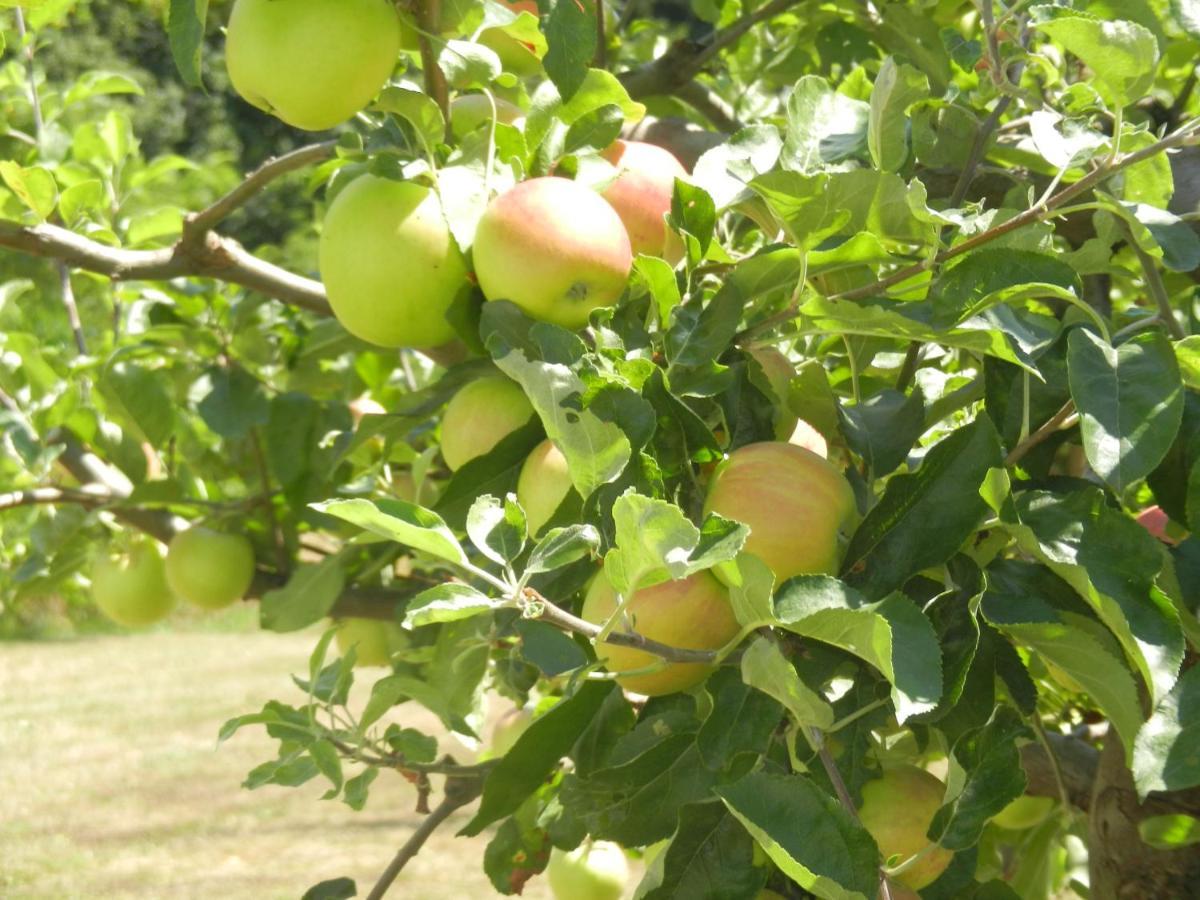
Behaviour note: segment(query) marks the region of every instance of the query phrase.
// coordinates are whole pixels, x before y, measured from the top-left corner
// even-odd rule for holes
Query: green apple
[[[776,403],[774,421],[776,439],[783,441],[791,440],[799,422],[799,417],[792,413],[787,404],[791,386],[791,380],[795,374],[795,366],[777,347],[753,347],[747,351],[762,369],[774,394]],[[791,441],[805,447],[803,442],[807,434],[803,433],[800,441]]]
[[[229,77],[236,91],[251,104],[269,112],[294,127],[312,131],[329,129],[353,117],[377,95],[392,74],[400,50],[401,34],[399,18],[389,0],[236,0],[227,25],[226,60]]]
[[[92,594],[97,606],[106,616],[119,624],[129,627],[145,626],[163,619],[175,605],[175,599],[167,583],[162,551],[157,542],[148,537],[137,537],[125,553],[105,553],[95,558],[91,573]]]
[[[384,347],[432,347],[452,341],[457,335],[445,315],[459,294],[468,287],[466,263],[447,226],[437,195],[426,186],[363,174],[337,194],[326,214],[319,246],[319,266],[333,312],[346,329],[363,340]]]
[[[670,212],[676,178],[687,180],[688,172],[672,153],[655,145],[637,141],[617,140],[600,155],[617,169],[619,175],[602,190],[601,196],[614,208],[627,230],[633,253],[661,257],[673,265],[683,259],[684,247],[678,235],[666,225],[665,216]]]
[[[510,710],[497,721],[493,728],[489,750],[491,755],[495,757],[503,756],[510,750],[529,727],[533,720],[533,712],[525,708],[515,708]]]
[[[203,608],[213,610],[225,607],[244,597],[253,580],[255,569],[255,558],[251,543],[242,535],[224,533],[198,526],[177,534],[170,542],[165,566],[167,582],[177,596]]]
[[[777,585],[798,574],[835,574],[839,561],[838,533],[855,512],[854,494],[848,482],[832,464],[811,451],[787,442],[761,442],[740,447],[717,467],[710,482],[704,509],[705,514],[713,512],[751,527],[744,549],[763,560],[773,571]]]
[[[922,851],[924,855],[910,868],[894,877],[897,882],[913,890],[919,890],[936,880],[951,862],[953,855],[951,851],[936,845],[931,848],[926,834],[935,814],[942,805],[945,793],[945,784],[923,769],[906,765],[885,770],[880,778],[867,782],[862,789],[863,802],[859,810],[859,820],[876,841],[884,862],[895,856],[902,862]]]
[[[566,458],[553,442],[548,439],[536,447],[523,464],[518,480],[516,496],[526,515],[529,534],[535,538],[573,489]]]
[[[552,851],[546,871],[552,893],[557,900],[619,900],[623,893],[629,876],[628,864],[621,848],[614,843],[603,841],[586,842],[569,853],[556,848]]]
[[[598,194],[579,183],[558,177],[541,177],[522,182],[493,200],[480,220],[474,242],[474,265],[479,284],[488,300],[510,300],[533,318],[573,329],[585,327],[592,309],[614,305],[623,294],[633,262],[628,234],[617,213]]]
[[[338,620],[335,639],[340,652],[343,656],[354,646],[356,653],[355,667],[374,667],[389,666],[392,653],[407,646],[407,637],[396,623],[379,620],[352,617]]]
[[[739,630],[725,587],[707,572],[700,572],[686,578],[662,583],[638,590],[626,607],[626,615],[634,631],[660,643],[685,649],[716,650],[736,636]],[[618,684],[630,691],[650,696],[658,696],[688,689],[702,682],[712,672],[712,666],[696,663],[669,663],[654,672],[617,677]],[[601,625],[617,608],[617,594],[602,572],[589,584],[582,610],[582,618]],[[660,661],[658,657],[643,651],[606,643],[596,650],[600,660],[610,672],[618,673],[641,669]]]
[[[492,119],[493,113],[492,103],[486,95],[481,93],[459,95],[449,104],[449,116],[452,132],[457,138],[461,138]],[[496,122],[522,127],[525,120],[525,112],[519,107],[509,101],[499,97],[494,97]]]
[[[1053,798],[1023,795],[1015,799],[990,820],[1001,828],[1012,830],[1025,830],[1041,823],[1052,812],[1056,805]]]
[[[441,429],[441,447],[443,458],[451,471],[456,471],[468,462],[489,452],[508,435],[524,426],[534,414],[533,407],[519,385],[503,376],[489,376],[475,381],[462,388],[448,403],[443,417]]]

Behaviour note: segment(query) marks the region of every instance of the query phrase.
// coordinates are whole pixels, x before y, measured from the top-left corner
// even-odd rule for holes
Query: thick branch
[[[102,506],[113,501],[112,495],[102,490],[79,490],[54,487],[41,487],[0,494],[0,511],[35,505],[60,505],[71,504],[91,507]]]
[[[1050,733],[1046,738],[1056,757],[1066,792],[1072,804],[1079,809],[1086,811],[1090,807],[1094,782],[1099,762],[1099,752],[1092,746],[1076,738]],[[1058,799],[1060,794],[1053,763],[1042,744],[1034,742],[1021,747],[1021,763],[1027,778],[1026,794]]]

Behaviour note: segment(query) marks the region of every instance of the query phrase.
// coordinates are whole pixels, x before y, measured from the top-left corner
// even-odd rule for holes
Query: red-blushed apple
[[[144,536],[133,539],[124,553],[103,553],[95,559],[91,572],[92,595],[97,607],[111,620],[127,627],[139,627],[149,625],[166,617],[175,605],[175,599],[166,580],[162,550],[156,541]]]
[[[637,141],[617,140],[600,155],[618,170],[618,175],[602,192],[603,198],[611,204],[620,217],[628,232],[633,253],[662,257],[673,266],[683,258],[684,248],[679,236],[667,226],[664,218],[671,208],[675,179],[687,179],[689,173],[672,153],[658,146]]]
[[[718,466],[710,481],[704,511],[746,524],[752,530],[743,549],[764,561],[773,571],[777,584],[799,574],[835,574],[839,561],[838,535],[855,513],[854,494],[848,482],[831,463],[811,451],[787,442],[761,442],[740,447]],[[717,568],[718,578],[724,574]]]
[[[479,222],[473,249],[475,272],[487,300],[510,300],[533,318],[575,330],[585,326],[592,309],[614,305],[623,293],[633,263],[628,234],[613,208],[591,189],[570,180],[553,176],[536,178],[518,184],[492,201]]]
[[[773,346],[750,348],[747,352],[761,367],[774,394],[776,403],[774,420],[775,436],[777,440],[785,441],[791,438],[800,419],[787,406],[790,393],[790,383],[795,374],[795,366],[784,353]]]
[[[253,580],[255,568],[254,552],[250,541],[242,535],[223,533],[198,525],[176,535],[170,542],[165,566],[167,581],[173,592],[181,598],[204,609],[216,610],[227,606],[244,597]]]
[[[518,480],[516,496],[525,513],[529,534],[535,538],[573,489],[565,456],[551,440],[547,439],[536,447],[523,464]]]
[[[628,864],[623,851],[617,844],[605,841],[586,841],[573,851],[566,851],[556,848],[552,851],[546,870],[551,890],[556,900],[620,900],[629,876]]]
[[[519,385],[506,377],[498,375],[478,379],[459,390],[447,405],[441,425],[441,449],[444,460],[451,471],[455,471],[471,460],[489,453],[500,441],[526,424],[534,414],[533,407]]]
[[[466,263],[447,226],[436,194],[423,185],[364,174],[345,187],[334,199],[326,214],[319,246],[319,266],[333,312],[346,329],[359,338],[379,346],[424,348],[444,344],[457,336],[445,315],[458,295],[468,285]]]
[[[1171,523],[1168,514],[1156,505],[1147,508],[1139,513],[1136,520],[1146,531],[1159,540],[1173,546],[1179,543],[1180,539],[1172,535],[1168,530]]]
[[[409,645],[407,637],[397,623],[371,619],[351,617],[337,620],[335,640],[342,656],[346,655],[351,647],[355,648],[356,658],[355,667],[385,667],[391,665],[391,654]]]
[[[1022,795],[1009,803],[1001,811],[991,818],[991,822],[1000,827],[1011,830],[1025,830],[1041,823],[1054,810],[1056,803],[1052,798],[1026,795]]]
[[[739,630],[725,587],[708,572],[700,572],[682,579],[665,582],[636,591],[626,608],[626,618],[635,632],[663,644],[684,649],[717,650],[735,637]],[[629,691],[650,696],[658,696],[688,689],[702,682],[712,672],[712,667],[699,663],[670,663],[655,672],[623,676],[619,673],[642,669],[662,660],[658,657],[643,651],[604,642],[597,650],[598,657],[607,670],[618,675],[617,682]],[[617,608],[617,593],[602,572],[593,579],[586,593],[581,615],[585,620],[602,625]],[[619,621],[614,631],[625,630]]]
[[[899,766],[884,771],[881,777],[863,784],[859,817],[862,824],[875,840],[885,863],[893,856],[898,864],[923,851],[924,855],[913,866],[894,876],[894,880],[913,890],[919,890],[936,880],[951,862],[954,853],[937,845],[931,846],[926,834],[935,814],[942,805],[945,793],[945,784],[925,770],[912,766]]]
[[[491,49],[496,53],[505,69],[519,76],[528,76],[536,74],[541,71],[541,62],[537,56],[533,46],[518,39],[498,28],[487,28],[479,36],[479,43]],[[525,12],[539,18],[539,9],[536,0],[497,0],[514,13]]]
[[[226,40],[226,63],[231,83],[242,98],[297,128],[313,131],[326,130],[353,117],[377,95],[392,74],[401,46],[400,22],[391,0],[236,0],[228,21]]]
[[[480,93],[458,95],[449,105],[449,118],[452,132],[458,139],[493,119],[493,107],[487,95]],[[496,122],[522,127],[525,120],[525,113],[521,108],[509,101],[499,97],[494,97]]]

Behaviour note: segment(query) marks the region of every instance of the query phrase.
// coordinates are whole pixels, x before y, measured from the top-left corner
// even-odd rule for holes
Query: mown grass
[[[376,781],[366,810],[356,814],[337,801],[320,801],[324,786],[316,781],[298,789],[268,787],[250,793],[239,786],[248,770],[273,755],[273,744],[260,729],[248,729],[218,748],[216,731],[225,719],[260,707],[267,699],[297,697],[288,673],[304,671],[315,636],[240,632],[237,620],[211,631],[98,636],[62,641],[0,643],[0,896],[11,900],[39,898],[222,898],[226,900],[296,900],[310,885],[327,878],[350,876],[364,896],[395,850],[417,824],[414,789],[395,773],[383,773]],[[495,897],[480,865],[486,838],[455,839],[453,821],[408,868],[389,896],[411,900]],[[432,722],[414,709],[405,722],[438,733]],[[550,894],[541,881],[527,885],[525,897],[543,900]]]

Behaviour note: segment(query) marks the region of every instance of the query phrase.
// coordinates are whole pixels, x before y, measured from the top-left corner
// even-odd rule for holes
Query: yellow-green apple
[[[744,549],[763,560],[773,571],[777,584],[799,574],[834,574],[839,562],[838,534],[855,512],[854,494],[848,482],[834,466],[814,452],[787,442],[761,442],[740,447],[718,466],[710,481],[704,511],[746,524],[751,530]]]
[[[524,426],[534,414],[533,407],[519,385],[503,376],[489,376],[470,383],[458,391],[446,406],[441,429],[441,449],[444,460],[451,471],[455,471],[468,462],[489,452],[508,435]]]
[[[505,69],[519,76],[528,76],[538,73],[541,69],[541,63],[532,45],[518,39],[498,28],[487,28],[479,36],[479,43],[491,49],[496,53]],[[526,12],[538,18],[539,10],[536,0],[498,0],[514,13]]]
[[[167,583],[162,551],[157,542],[148,537],[137,537],[123,553],[103,553],[95,559],[91,572],[92,594],[97,606],[106,616],[119,624],[129,627],[145,626],[163,619],[175,605],[175,599]]]
[[[449,105],[449,118],[452,131],[456,137],[461,138],[492,119],[493,115],[492,103],[486,94],[479,93],[458,95]],[[521,108],[509,101],[499,97],[492,97],[495,104],[495,117],[497,122],[521,127],[525,120],[525,113]]]
[[[617,140],[600,155],[617,169],[618,175],[602,192],[602,197],[612,205],[627,229],[633,253],[662,257],[673,265],[682,259],[684,252],[682,241],[667,225],[664,218],[670,211],[676,178],[687,179],[688,172],[672,153],[655,145],[637,141]]]
[[[552,851],[546,871],[552,893],[557,900],[618,900],[623,894],[629,875],[628,865],[623,851],[617,844],[604,841],[585,841],[581,846],[570,852],[556,848]]]
[[[999,827],[1011,830],[1025,830],[1041,823],[1054,810],[1056,803],[1052,798],[1026,795],[1022,795],[1009,803],[997,814],[990,821]]]
[[[411,470],[406,470],[393,474],[391,483],[394,494],[401,499],[421,506],[430,507],[436,502],[439,491],[438,485],[427,476],[422,480],[419,491]]]
[[[396,623],[364,618],[351,617],[338,620],[335,639],[340,652],[343,656],[353,647],[356,654],[355,667],[376,667],[389,666],[392,653],[407,646],[407,638]]]
[[[236,534],[223,533],[201,526],[197,526],[176,535],[170,542],[165,566],[167,582],[177,596],[205,609],[220,609],[242,598],[249,588],[254,577],[255,561],[252,545],[246,537]]]
[[[633,263],[629,237],[617,213],[598,194],[583,185],[567,179],[553,176],[535,178],[518,184],[492,201],[480,220],[474,242],[474,264],[479,283],[488,300],[510,300],[532,317],[574,330],[585,326],[592,309],[614,305],[623,292]]]
[[[755,347],[747,351],[762,369],[775,396],[774,430],[776,439],[785,441],[791,438],[800,420],[788,407],[791,380],[795,374],[795,367],[788,357],[775,347]]]
[[[510,710],[497,721],[493,728],[489,750],[491,755],[495,757],[503,756],[511,749],[533,721],[533,713],[527,708],[515,708]]]
[[[739,630],[725,587],[708,572],[700,572],[682,579],[665,582],[636,591],[626,607],[626,618],[633,631],[658,642],[683,649],[716,650],[734,638]],[[627,690],[650,696],[658,696],[688,689],[703,681],[713,671],[710,666],[699,663],[669,663],[654,672],[624,676],[619,673],[642,669],[661,661],[658,657],[640,650],[604,642],[596,651],[600,660],[609,671],[618,674],[618,683]],[[617,608],[618,596],[602,571],[589,585],[582,609],[583,618],[596,624],[603,624]],[[619,621],[614,631],[625,630]]]
[[[333,312],[348,331],[365,341],[384,347],[432,347],[455,339],[455,332],[445,315],[461,290],[467,287],[466,263],[447,226],[437,195],[426,186],[364,174],[345,187],[334,199],[326,214],[319,246],[319,266]]]
[[[945,792],[944,783],[924,770],[913,766],[901,766],[885,770],[880,778],[867,782],[862,789],[863,802],[859,810],[859,820],[875,840],[885,863],[894,856],[896,864],[924,851],[922,857],[911,867],[894,877],[896,881],[913,890],[919,890],[936,880],[951,862],[954,853],[937,845],[931,846],[926,834],[935,814],[941,807]]]
[[[573,488],[565,456],[551,440],[547,439],[536,447],[523,464],[518,480],[516,496],[525,513],[529,534],[536,537],[543,527],[553,516]]]
[[[297,128],[313,131],[326,130],[353,117],[376,96],[392,73],[401,45],[400,21],[390,0],[236,0],[227,25],[226,62],[231,83],[242,98]]]

